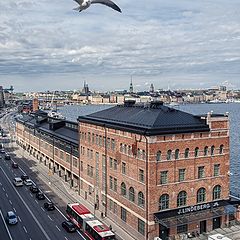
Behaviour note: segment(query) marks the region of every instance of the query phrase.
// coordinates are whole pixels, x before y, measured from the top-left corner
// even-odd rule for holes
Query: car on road
[[[32,186],[33,182],[32,184],[32,180],[28,179],[25,179],[24,181],[24,185],[28,186]]]
[[[30,191],[33,193],[37,193],[41,190],[38,189],[38,187],[32,185],[31,187],[30,185]]]
[[[5,156],[5,160],[11,160],[11,156],[7,154]]]
[[[18,220],[16,214],[12,211],[8,211],[10,212],[7,212],[6,220],[8,224],[9,224],[13,225],[18,223]]]
[[[36,194],[36,198],[39,200],[44,200],[45,199],[45,195],[41,192],[39,192]]]
[[[45,202],[44,204],[44,208],[48,210],[48,211],[52,211],[55,210],[55,207],[53,203],[51,202]]]
[[[29,179],[29,177],[25,174],[21,176],[21,178],[23,181],[27,179]]]
[[[14,162],[12,164],[12,168],[18,169],[16,168],[18,168],[18,164]]]
[[[0,154],[5,154],[5,150],[4,149],[0,149]]]
[[[77,230],[75,225],[70,221],[66,221],[62,222],[62,227],[68,232],[75,232]]]
[[[13,179],[13,183],[16,187],[21,186],[23,186],[23,182],[21,178],[19,177],[17,177]]]

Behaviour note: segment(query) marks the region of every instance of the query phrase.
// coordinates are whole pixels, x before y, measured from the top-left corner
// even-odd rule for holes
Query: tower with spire
[[[131,75],[131,80],[129,89],[129,93],[133,93],[133,88],[132,77]]]
[[[153,83],[151,83],[149,92],[152,93],[154,93],[154,87]]]

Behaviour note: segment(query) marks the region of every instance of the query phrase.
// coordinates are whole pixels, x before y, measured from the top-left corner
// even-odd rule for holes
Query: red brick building
[[[204,116],[195,116],[176,110],[167,107],[158,102],[147,105],[137,105],[130,101],[122,106],[118,106],[79,118],[80,144],[80,159],[82,167],[86,171],[81,171],[82,184],[81,193],[107,216],[113,219],[130,232],[138,239],[151,239],[158,237],[165,239],[184,233],[202,233],[223,226],[228,220],[228,213],[226,209],[229,204],[229,125],[228,115],[216,115],[208,114]]]
[[[77,189],[80,195],[88,201],[105,216],[116,222],[136,239],[153,239],[157,237],[164,239],[173,238],[177,239],[181,234],[201,233],[224,226],[237,217],[236,208],[229,200],[229,121],[227,115],[214,115],[210,113],[203,116],[196,116],[164,106],[159,102],[141,105],[136,104],[132,101],[127,101],[124,105],[120,105],[82,117],[78,117],[79,124],[63,120],[55,120],[38,113],[18,120],[16,128],[18,143],[33,154],[56,172]]]

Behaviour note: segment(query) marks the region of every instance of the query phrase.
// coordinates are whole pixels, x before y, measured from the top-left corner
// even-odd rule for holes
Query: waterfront
[[[177,109],[194,114],[194,115],[205,114],[211,111],[216,114],[217,113],[226,114],[224,113],[229,112],[230,126],[230,160],[231,158],[230,164],[231,178],[230,176],[231,182],[231,190],[235,193],[240,193],[240,164],[239,160],[240,152],[240,143],[239,139],[240,131],[239,127],[240,111],[240,103],[229,103],[227,104],[193,104],[181,105],[174,107]],[[75,105],[70,106],[66,106],[59,109],[60,112],[69,120],[76,121],[78,116],[86,115],[98,111],[111,107],[111,105],[85,105],[81,106]]]

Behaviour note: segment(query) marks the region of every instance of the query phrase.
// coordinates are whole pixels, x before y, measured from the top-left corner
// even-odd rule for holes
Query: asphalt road
[[[0,205],[4,219],[8,211],[12,210],[15,212],[19,220],[17,225],[4,227],[1,223],[0,231],[1,231],[0,239],[6,240],[11,239],[8,235],[6,227],[8,228],[13,240],[23,240],[27,239],[38,240],[66,240],[85,239],[80,232],[72,233],[68,233],[61,227],[61,223],[66,219],[64,213],[57,208],[56,210],[49,212],[44,209],[43,204],[48,200],[37,200],[35,194],[32,194],[27,186],[15,187],[12,183],[13,177],[19,177],[27,170],[27,174],[31,176],[36,175],[36,173],[31,173],[31,169],[27,169],[23,170],[21,167],[18,169],[13,169],[11,165],[13,161],[9,160],[0,159]],[[10,133],[13,129],[12,116],[6,114],[0,121],[2,123],[2,127]],[[47,185],[41,184],[41,189],[47,197]],[[19,159],[15,159],[15,156],[9,152],[13,160],[19,162]],[[6,146],[11,147],[11,144],[4,143]],[[3,238],[2,232],[1,229],[6,236]],[[32,180],[35,181],[35,180],[32,176]]]

